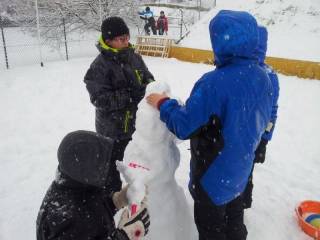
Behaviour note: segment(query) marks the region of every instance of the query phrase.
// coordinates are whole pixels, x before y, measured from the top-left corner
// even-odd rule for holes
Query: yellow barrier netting
[[[271,66],[276,71],[285,75],[293,76],[297,76],[301,78],[315,79],[320,80],[320,63],[318,62],[306,61],[289,59],[272,57],[266,57],[266,63]],[[199,63],[213,64],[213,52],[208,50],[195,49],[191,48],[180,47],[172,46],[169,55],[170,58],[175,58],[184,61]]]

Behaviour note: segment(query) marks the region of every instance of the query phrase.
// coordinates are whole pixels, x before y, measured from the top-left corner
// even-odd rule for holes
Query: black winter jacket
[[[200,181],[202,177],[223,148],[224,146],[224,140],[222,134],[222,127],[220,119],[215,115],[213,115],[206,124],[194,132],[190,137],[191,160],[190,164],[191,170],[191,178],[189,184],[189,189],[192,196],[195,201],[197,201],[207,195],[201,186]]]
[[[54,181],[47,192],[40,209],[37,220],[37,240],[124,240],[130,240],[123,230],[116,229],[113,217],[116,211],[112,200],[102,189],[82,184],[71,179],[65,176],[63,180]]]
[[[118,51],[107,46],[100,40],[98,48],[101,52],[91,65],[84,78],[91,102],[96,108],[96,129],[99,134],[117,139],[130,139],[135,129],[135,123],[137,107],[138,104],[144,96],[146,85],[154,80],[153,75],[148,70],[141,56],[135,53],[133,48],[131,47]]]

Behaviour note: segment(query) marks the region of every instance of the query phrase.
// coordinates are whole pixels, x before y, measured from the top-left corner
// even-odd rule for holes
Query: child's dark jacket
[[[91,65],[85,76],[84,81],[88,90],[92,104],[96,107],[96,129],[99,134],[117,139],[130,139],[135,129],[135,123],[137,107],[138,104],[144,96],[146,85],[153,80],[153,76],[149,71],[144,62],[141,56],[135,53],[132,47],[122,50],[117,50],[109,47],[100,39],[98,47],[101,53],[96,58]]]
[[[82,184],[71,179],[66,176],[64,176],[58,180],[54,181],[47,192],[40,209],[37,221],[37,240],[94,240],[128,240],[126,234],[121,230],[116,229],[113,217],[116,210],[111,198],[105,194],[103,189]]]

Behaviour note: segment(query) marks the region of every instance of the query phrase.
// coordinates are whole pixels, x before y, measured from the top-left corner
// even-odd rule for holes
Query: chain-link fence
[[[64,14],[59,14],[59,12],[48,13],[48,9],[33,4],[31,7],[35,10],[26,16],[19,16],[25,19],[17,24],[11,24],[5,16],[0,18],[0,69],[12,68],[18,66],[38,64],[41,65],[53,61],[70,60],[68,59],[83,57],[93,57],[97,55],[97,50],[95,46],[100,35],[99,28],[99,22],[106,16],[99,12],[103,9],[98,4],[95,22],[96,26],[87,29],[92,30],[85,30],[77,26],[81,24],[81,15],[77,18],[78,22],[74,22],[70,25],[70,18]],[[156,14],[155,19],[159,17],[156,13],[164,9],[168,15],[169,29],[167,37],[180,41],[189,31],[190,25],[195,22],[195,18],[197,18],[197,11],[183,10],[182,8],[158,7],[153,6]],[[145,34],[143,29],[145,22],[141,20],[136,12],[134,16],[135,20],[128,22],[130,26],[131,41],[135,44],[136,35]],[[85,11],[89,11],[86,7]]]
[[[73,58],[86,57],[93,57],[97,54],[97,50],[95,46],[99,37],[100,33],[99,31],[85,31],[79,30],[71,33],[67,33],[63,23],[63,19],[61,19],[62,24],[58,32],[56,28],[53,29],[57,35],[51,38],[43,38],[40,30],[40,42],[37,36],[37,26],[1,27],[0,50],[0,69],[11,68],[17,66],[39,64],[54,61],[68,60]],[[169,17],[169,30],[168,37],[178,40],[188,32],[188,27],[181,17]],[[145,23],[142,20],[139,26],[131,28],[131,41],[135,42],[135,36],[139,34],[144,34],[143,27]],[[50,27],[46,26],[46,31],[50,31]]]
[[[64,19],[62,17],[61,22],[61,27],[57,29],[56,27],[44,26],[40,26],[40,38],[37,37],[37,28],[36,24],[33,26],[27,26],[11,27],[3,26],[0,21],[1,30],[0,53],[0,69],[7,68],[11,68],[17,66],[39,64],[52,61],[67,60],[71,58],[86,57],[97,55],[97,51],[95,47],[99,34],[99,32],[93,30],[84,32],[80,30],[67,33],[65,29]],[[42,34],[41,29],[47,31],[54,31],[56,35],[52,37],[43,37]]]

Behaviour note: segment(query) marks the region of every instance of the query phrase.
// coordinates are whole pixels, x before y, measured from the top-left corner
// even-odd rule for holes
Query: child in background
[[[279,82],[278,77],[276,73],[270,66],[265,63],[266,53],[267,49],[268,33],[266,28],[262,26],[259,26],[259,39],[258,48],[256,49],[256,53],[258,60],[260,66],[264,69],[268,76],[271,81],[273,89],[273,102],[271,116],[270,120],[266,129],[262,136],[259,144],[255,152],[255,156],[254,163],[264,163],[266,154],[266,150],[268,142],[272,139],[273,133],[275,126],[277,118],[278,106],[279,90]],[[254,164],[245,190],[243,193],[243,204],[245,209],[250,208],[252,204],[253,180],[253,176]]]
[[[160,16],[157,21],[157,27],[158,33],[159,35],[163,35],[165,33],[167,36],[168,28],[168,20],[164,13],[164,11],[161,11],[160,14]]]
[[[153,12],[149,9],[151,8],[147,6],[145,9],[145,11],[139,12],[137,13],[139,14],[141,19],[145,20],[145,24],[144,28],[146,35],[150,35],[150,26],[153,34],[154,35],[158,34],[157,33],[156,28],[156,23],[155,21]]]

